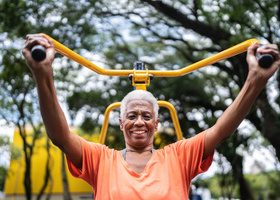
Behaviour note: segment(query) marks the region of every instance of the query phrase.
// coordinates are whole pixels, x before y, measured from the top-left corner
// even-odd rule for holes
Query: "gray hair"
[[[129,101],[136,100],[145,100],[152,104],[154,112],[155,112],[155,119],[159,118],[158,117],[158,113],[159,107],[157,101],[157,100],[153,95],[153,94],[145,90],[134,90],[130,92],[123,98],[123,99],[121,103],[120,112],[120,116],[122,121],[123,120],[126,107]]]

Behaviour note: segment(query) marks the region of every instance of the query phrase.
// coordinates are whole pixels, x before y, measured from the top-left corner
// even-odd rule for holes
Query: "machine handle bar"
[[[182,76],[203,67],[209,65],[213,64],[220,61],[231,57],[244,52],[252,45],[256,42],[260,44],[260,42],[256,39],[250,39],[243,42],[225,50],[195,63],[180,69],[176,70],[148,70],[149,75],[150,73],[154,77],[173,77]],[[40,33],[53,40],[56,51],[65,56],[90,69],[95,72],[102,75],[115,76],[128,76],[136,71],[142,71],[140,70],[121,70],[103,69],[76,53],[60,43],[49,36],[45,34]],[[35,50],[31,50],[33,56],[36,61],[44,60],[44,54],[46,57],[45,49],[41,48],[36,45]],[[266,60],[266,55],[261,57],[257,59],[263,58],[262,59]],[[40,55],[41,56],[36,56],[36,53]],[[261,61],[265,63],[266,61]]]

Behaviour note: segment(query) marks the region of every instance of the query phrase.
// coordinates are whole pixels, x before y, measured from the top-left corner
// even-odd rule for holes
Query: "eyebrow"
[[[143,114],[148,114],[153,116],[153,112],[148,111],[144,111],[140,113]],[[136,111],[130,111],[126,113],[126,116],[130,114],[138,114],[138,112]]]

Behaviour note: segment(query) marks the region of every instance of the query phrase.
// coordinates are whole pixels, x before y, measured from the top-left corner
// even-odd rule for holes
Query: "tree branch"
[[[224,30],[217,27],[215,27],[196,21],[191,20],[185,15],[177,9],[165,4],[161,1],[146,0],[140,0],[149,4],[155,8],[166,16],[181,24],[184,28],[189,29],[190,29],[203,36],[210,38],[214,43],[218,43],[224,40],[228,40],[231,36],[232,35],[228,32]]]

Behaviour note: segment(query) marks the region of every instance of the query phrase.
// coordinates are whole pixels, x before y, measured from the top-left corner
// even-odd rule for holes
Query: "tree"
[[[0,6],[0,15],[2,20],[0,24],[1,36],[1,44],[0,85],[1,89],[0,94],[0,119],[3,119],[10,123],[13,123],[18,129],[23,142],[23,150],[25,161],[25,169],[24,182],[26,199],[31,199],[32,195],[32,182],[30,174],[32,167],[31,160],[35,144],[37,139],[43,135],[42,123],[38,107],[37,95],[34,81],[30,70],[29,69],[20,52],[24,45],[24,38],[29,33],[39,32],[38,30],[47,30],[43,28],[47,25],[55,27],[57,24],[55,19],[51,19],[46,22],[44,16],[49,14],[47,9],[53,10],[49,6],[56,7],[55,2],[53,2],[45,7],[41,7],[44,1],[39,1],[33,2],[21,0],[11,2],[7,1],[1,1]],[[60,80],[60,88],[64,88],[63,84],[73,78],[69,76],[67,70],[59,70],[55,74]],[[43,184],[41,192],[37,197],[39,200],[49,180],[49,169],[46,165],[46,171],[45,184]],[[27,128],[29,124],[32,130],[30,134],[32,139],[28,140],[29,135]],[[57,33],[60,34],[60,32],[57,28]]]
[[[50,176],[51,170],[50,163],[51,157],[49,149],[50,149],[50,140],[48,137],[46,144],[46,150],[48,155],[47,158],[45,174],[44,178],[45,180],[43,185],[37,196],[37,200],[40,200],[45,191],[46,188],[48,183],[49,183],[49,180],[52,179],[51,174]],[[45,199],[49,199],[48,197]]]
[[[279,3],[275,1],[250,0],[244,1],[223,0],[207,1],[198,0],[160,1],[148,0],[120,1],[110,0],[81,1],[37,2],[18,0],[12,3],[5,1],[1,2],[1,28],[5,27],[4,33],[9,33],[9,38],[22,38],[29,32],[45,32],[75,51],[92,60],[91,56],[97,56],[104,66],[114,69],[132,69],[133,63],[138,60],[145,62],[149,69],[178,69],[253,37],[262,41],[279,44]],[[212,126],[221,114],[237,95],[245,80],[248,72],[244,54],[232,58],[212,65],[182,77],[170,78],[155,78],[148,89],[161,100],[167,100],[175,106],[185,139]],[[90,131],[96,131],[102,123],[102,116],[107,105],[115,101],[120,101],[125,94],[132,89],[127,78],[121,78],[97,76],[87,70],[83,80],[76,84],[69,80],[72,75],[76,76],[76,69],[81,70],[81,66],[70,63],[64,64],[66,60],[58,56],[56,66],[55,79],[59,90],[71,85],[72,89],[62,93],[67,98],[72,121],[80,112],[85,117],[81,126]],[[271,144],[275,149],[278,160],[280,156],[279,144],[280,140],[277,136],[279,112],[279,71],[262,93],[245,121],[255,129],[245,135],[243,130],[238,130],[237,138],[231,138],[218,149],[231,162],[235,177],[240,189],[240,199],[251,199],[249,188],[241,186],[246,183],[242,170],[242,156],[235,151],[241,146],[245,148],[253,132],[260,132]],[[172,125],[169,114],[163,109],[159,115],[164,126]],[[113,129],[112,134],[119,141],[120,130]],[[113,118],[112,122],[114,126],[118,123]],[[12,15],[6,12],[17,13]],[[272,97],[270,91],[274,91]]]
[[[34,92],[32,93],[34,86],[30,80],[30,76],[28,76],[28,69],[21,66],[27,66],[23,61],[19,59],[19,54],[14,50],[10,49],[5,51],[5,57],[2,58],[2,67],[0,78],[1,92],[1,106],[0,117],[10,123],[14,123],[19,130],[21,136],[23,140],[23,144],[24,156],[26,164],[24,183],[26,190],[26,195],[27,199],[31,199],[31,181],[30,177],[31,163],[31,157],[33,153],[33,148],[37,139],[41,133],[40,128],[35,126],[33,120],[31,116],[36,113],[36,109],[34,109],[34,105],[36,105],[36,102],[32,102]],[[33,126],[33,140],[30,142],[27,141],[27,133],[26,129],[27,121]],[[3,68],[3,66],[11,66],[12,63],[13,67],[14,68],[8,67]],[[18,74],[22,74],[23,76],[19,78]],[[22,81],[22,77],[25,77],[25,81]]]
[[[0,150],[1,160],[4,160],[3,156],[8,153],[9,148],[10,144],[9,137],[7,136],[0,136]],[[7,173],[7,167],[3,164],[5,163],[1,163],[0,166],[0,191],[3,191],[4,187],[5,177],[6,179]]]

